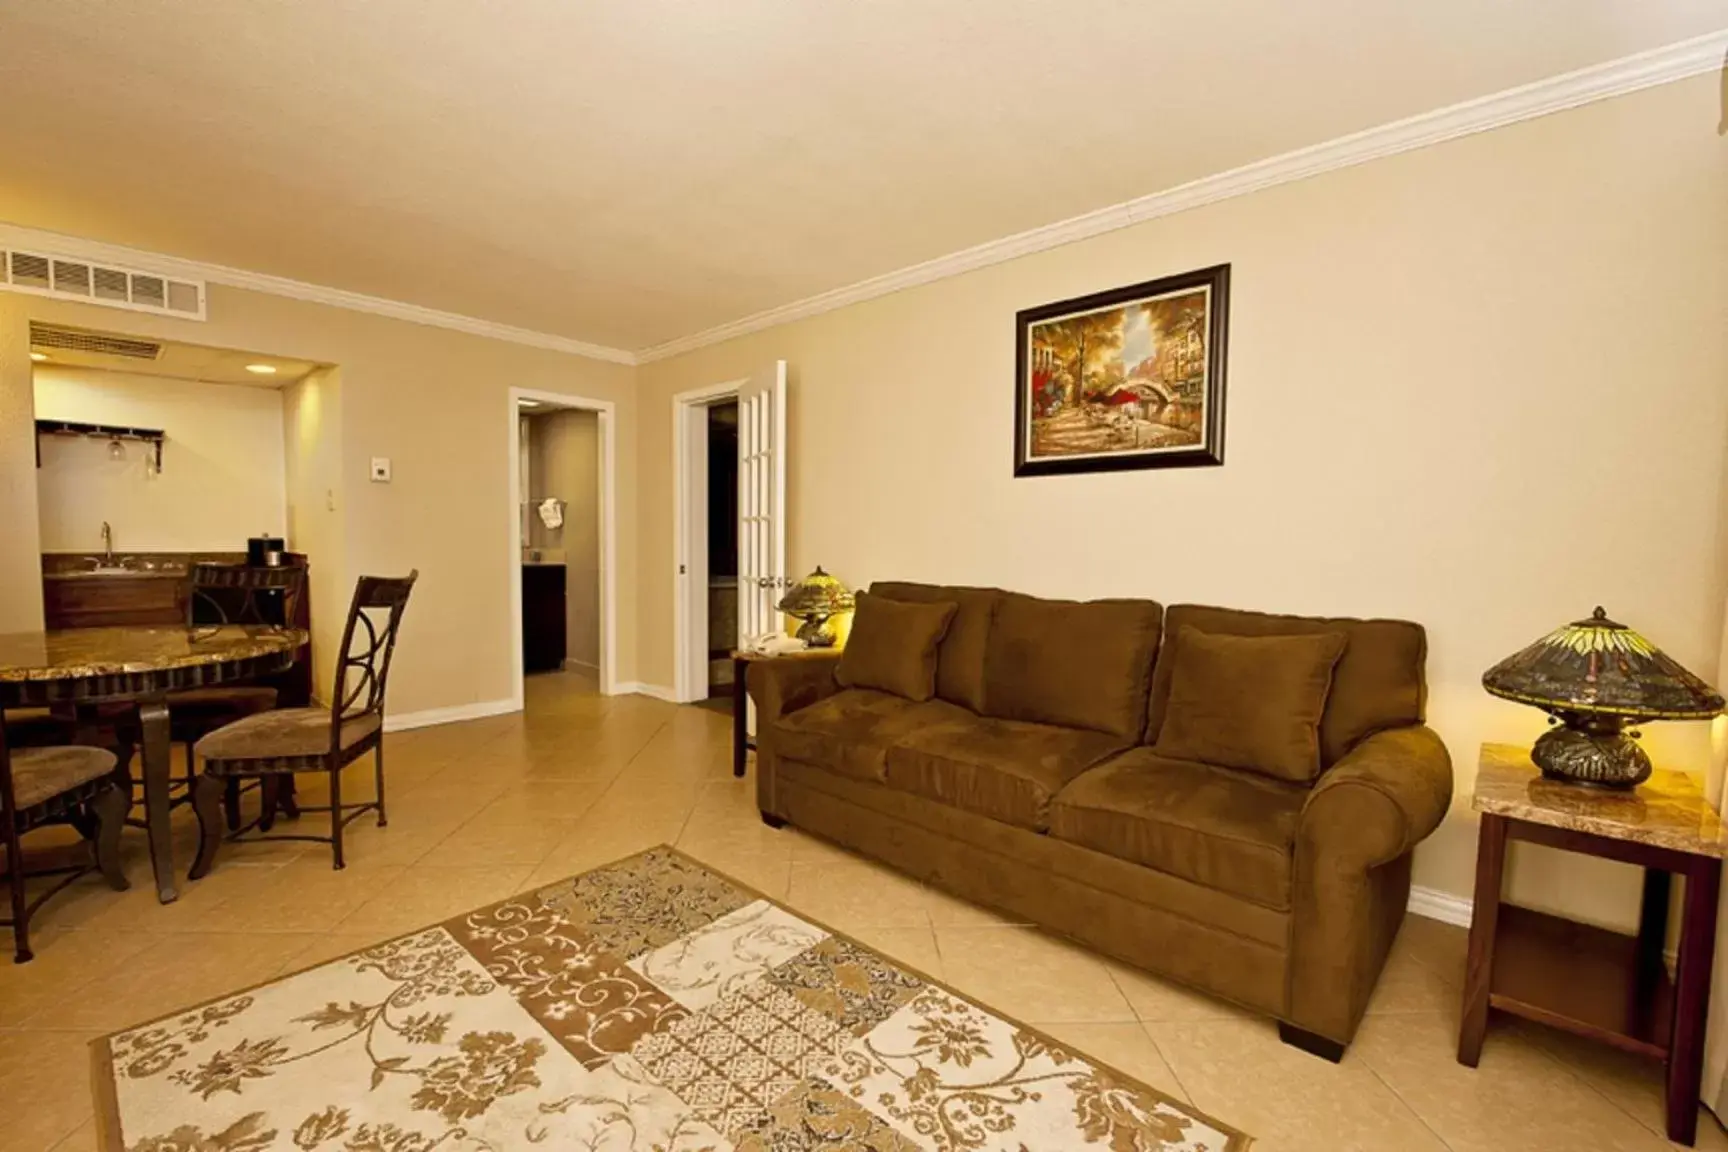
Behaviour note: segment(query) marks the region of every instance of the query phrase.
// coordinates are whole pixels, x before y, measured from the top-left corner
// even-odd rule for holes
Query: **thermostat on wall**
[[[370,479],[375,482],[391,482],[391,462],[389,458],[383,457],[372,457],[370,464]]]

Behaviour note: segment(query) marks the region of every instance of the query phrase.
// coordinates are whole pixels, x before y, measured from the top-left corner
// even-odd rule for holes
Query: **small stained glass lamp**
[[[1610,619],[1599,606],[1590,618],[1565,625],[1491,668],[1483,677],[1484,688],[1493,695],[1539,707],[1549,713],[1553,727],[1535,742],[1531,758],[1548,778],[1616,788],[1632,788],[1650,777],[1651,762],[1626,725],[1642,720],[1711,718],[1723,712],[1724,698],[1634,630]]]
[[[825,648],[834,646],[837,637],[830,623],[833,616],[853,610],[855,603],[854,595],[842,583],[818,566],[813,573],[796,583],[778,603],[777,609],[802,621],[795,635],[810,648]]]

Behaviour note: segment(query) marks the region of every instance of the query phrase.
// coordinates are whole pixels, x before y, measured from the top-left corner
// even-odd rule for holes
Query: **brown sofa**
[[[1449,754],[1423,721],[1425,634],[1419,625],[1402,621],[1306,618],[1145,601],[1054,602],[995,590],[879,582],[870,593],[891,601],[957,604],[937,649],[932,698],[920,700],[838,682],[839,660],[767,660],[750,665],[748,687],[758,709],[758,800],[765,822],[794,824],[965,898],[1020,916],[1120,959],[1277,1018],[1285,1041],[1336,1061],[1353,1037],[1406,909],[1412,849],[1440,823],[1453,795]],[[1172,700],[1173,638],[1197,648],[1187,629],[1216,636],[1307,636],[1338,646],[1317,724],[1316,778],[1298,781],[1166,755],[1154,750]]]

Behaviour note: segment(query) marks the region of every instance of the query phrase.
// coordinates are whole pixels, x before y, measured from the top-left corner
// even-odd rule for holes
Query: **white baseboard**
[[[599,669],[597,664],[573,659],[565,659],[562,663],[563,670],[598,676]]]
[[[678,703],[676,693],[671,687],[632,681],[630,682],[620,682],[615,685],[614,694],[638,694],[673,703]]]
[[[392,732],[476,719],[518,711],[520,706],[510,698],[443,707],[387,716],[384,727],[385,732]]]
[[[1461,927],[1467,927],[1471,924],[1473,902],[1469,899],[1438,890],[1424,887],[1411,887],[1407,909],[1410,913]]]

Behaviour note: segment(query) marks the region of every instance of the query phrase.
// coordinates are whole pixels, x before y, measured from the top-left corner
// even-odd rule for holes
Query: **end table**
[[[1666,1068],[1666,1126],[1669,1139],[1691,1146],[1695,1139],[1722,856],[1728,851],[1720,821],[1691,775],[1659,769],[1635,791],[1617,791],[1547,780],[1520,746],[1488,744],[1482,748],[1472,806],[1482,814],[1458,1056],[1460,1063],[1473,1067],[1478,1063],[1491,1011],[1505,1012],[1664,1061]],[[1505,856],[1509,840],[1522,840],[1636,865],[1644,869],[1639,933],[1632,937],[1501,902]],[[1671,980],[1663,957],[1672,875],[1685,878],[1677,975]]]
[[[749,733],[749,702],[746,681],[747,667],[752,662],[775,659],[805,659],[820,658],[837,659],[841,650],[835,647],[796,649],[780,652],[761,652],[749,650],[735,650],[731,653],[734,666],[733,701],[733,775],[741,779],[746,773],[747,753],[755,748]]]

